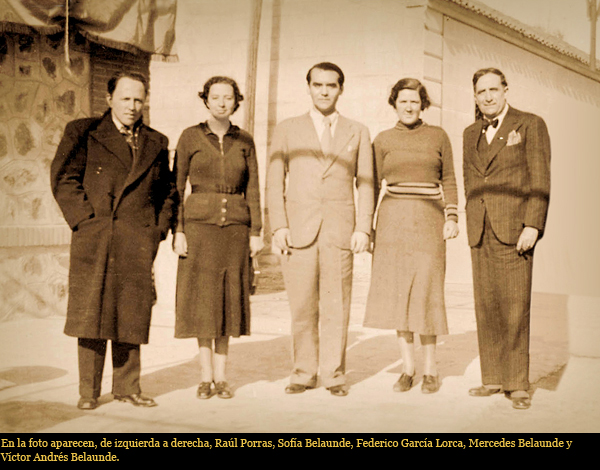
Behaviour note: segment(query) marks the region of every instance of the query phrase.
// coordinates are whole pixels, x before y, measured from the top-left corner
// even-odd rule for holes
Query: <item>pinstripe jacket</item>
[[[463,168],[466,199],[467,233],[470,247],[477,246],[483,233],[484,219],[486,212],[495,234],[501,242],[508,244],[516,244],[524,226],[530,226],[538,229],[541,237],[545,228],[550,192],[550,141],[546,125],[543,119],[538,116],[509,107],[508,111],[498,131],[489,146],[488,156],[480,155],[477,148],[483,128],[483,121],[479,120],[465,129],[463,136]]]

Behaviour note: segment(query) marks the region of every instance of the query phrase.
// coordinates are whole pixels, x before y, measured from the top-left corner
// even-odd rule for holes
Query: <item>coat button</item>
[[[481,205],[482,204],[484,204],[484,200],[482,197],[480,200]]]
[[[225,198],[223,198],[222,201],[222,203],[227,203],[227,199]]]

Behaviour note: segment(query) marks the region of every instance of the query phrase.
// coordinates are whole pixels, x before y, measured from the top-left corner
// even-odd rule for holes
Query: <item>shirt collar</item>
[[[210,128],[207,121],[199,123],[200,128],[204,131],[206,135],[216,135]],[[225,135],[232,135],[232,136],[236,135],[240,128],[232,123],[230,123],[230,125]]]
[[[314,123],[322,127],[325,116],[313,106],[309,112],[310,116]],[[332,128],[334,127],[337,122],[339,116],[339,112],[337,110],[328,116],[330,120]]]
[[[111,111],[111,116],[112,120],[116,127],[119,132],[125,131],[129,129],[129,128],[122,123]],[[131,130],[137,130],[141,124],[142,118],[140,118],[137,122],[133,124]]]
[[[501,113],[491,120],[498,119],[498,125],[495,129],[499,129],[502,124],[503,120],[505,117],[508,111],[509,106],[508,103],[505,103],[505,105]]]

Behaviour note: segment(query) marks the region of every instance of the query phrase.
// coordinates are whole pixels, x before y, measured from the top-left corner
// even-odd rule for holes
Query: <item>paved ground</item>
[[[111,366],[107,365],[100,408],[85,413],[77,409],[78,387],[76,340],[63,335],[64,317],[39,319],[24,317],[0,324],[0,432],[191,432],[198,433],[235,432],[391,432],[600,432],[600,395],[578,394],[577,377],[598,377],[597,360],[571,360],[564,373],[568,359],[565,309],[553,297],[535,297],[531,346],[532,355],[531,380],[536,386],[531,410],[513,411],[510,401],[502,396],[472,398],[466,393],[470,387],[479,385],[480,379],[472,295],[469,286],[447,285],[447,301],[450,335],[440,338],[439,365],[443,386],[437,394],[425,395],[420,392],[420,380],[408,393],[393,393],[392,386],[400,373],[401,365],[394,332],[362,328],[362,321],[369,277],[368,258],[357,259],[347,361],[350,393],[346,398],[333,397],[322,387],[294,397],[284,394],[290,367],[289,311],[285,291],[257,295],[252,298],[252,333],[250,337],[231,340],[228,375],[236,396],[231,400],[199,400],[194,397],[199,377],[197,365],[197,347],[194,340],[176,340],[173,336],[174,315],[171,309],[160,304],[155,309],[149,345],[142,347],[142,386],[145,393],[155,398],[160,406],[150,409],[139,409],[113,400],[110,394]]]

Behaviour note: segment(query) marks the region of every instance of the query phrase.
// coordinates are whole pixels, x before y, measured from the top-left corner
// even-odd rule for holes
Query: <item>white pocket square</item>
[[[520,133],[514,130],[512,130],[509,134],[507,140],[507,146],[510,146],[515,145],[520,143],[522,139]]]

